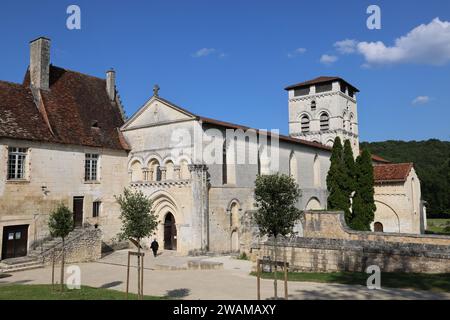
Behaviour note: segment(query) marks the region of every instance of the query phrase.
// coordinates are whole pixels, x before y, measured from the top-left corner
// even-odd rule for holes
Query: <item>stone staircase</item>
[[[34,257],[29,257],[28,256],[24,257],[14,258],[2,260],[0,263],[0,273],[8,273],[33,269],[40,268],[44,267],[44,264],[38,259]]]
[[[7,273],[28,270],[32,269],[41,268],[47,264],[51,263],[53,253],[55,249],[61,248],[62,244],[61,238],[55,238],[43,242],[42,244],[28,251],[28,255],[24,257],[14,258],[2,260],[0,263],[0,272]],[[67,244],[73,241],[82,236],[86,231],[86,229],[79,228],[81,229],[74,229],[68,236],[65,240],[66,245]]]

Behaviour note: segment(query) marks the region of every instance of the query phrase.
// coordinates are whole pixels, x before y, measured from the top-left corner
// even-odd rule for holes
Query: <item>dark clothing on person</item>
[[[155,257],[157,256],[157,252],[159,248],[159,245],[157,241],[155,239],[151,244],[150,248],[152,249],[154,256]]]

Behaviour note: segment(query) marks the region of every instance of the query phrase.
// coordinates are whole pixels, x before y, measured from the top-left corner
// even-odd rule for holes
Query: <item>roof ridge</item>
[[[20,83],[17,83],[5,80],[0,80],[0,83],[8,84],[9,85],[13,85],[24,88],[26,89],[27,87]]]

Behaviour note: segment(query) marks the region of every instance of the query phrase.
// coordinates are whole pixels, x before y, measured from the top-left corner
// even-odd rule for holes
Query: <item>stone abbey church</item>
[[[301,210],[325,210],[327,205],[326,179],[333,141],[336,136],[350,140],[355,154],[359,153],[357,97],[358,89],[340,77],[321,77],[287,87],[289,115],[289,136],[264,133],[254,130],[258,135],[253,148],[246,145],[231,150],[225,137],[228,130],[247,132],[250,128],[197,115],[159,96],[158,88],[154,88],[154,95],[130,118],[126,119],[115,83],[116,72],[109,70],[103,79],[50,65],[50,39],[38,38],[30,43],[30,63],[22,83],[0,82],[0,241],[1,259],[25,256],[39,243],[48,238],[47,220],[49,214],[61,201],[73,210],[75,227],[80,228],[96,228],[101,230],[103,243],[114,244],[120,228],[119,209],[114,196],[122,193],[125,187],[141,190],[154,201],[153,209],[160,221],[156,237],[164,249],[188,253],[199,251],[234,252],[247,249],[257,233],[249,218],[255,210],[253,195],[255,178],[259,174],[279,172],[293,176],[303,192],[298,205]],[[420,182],[411,163],[393,164],[379,157],[373,156],[377,212],[372,230],[379,232],[420,234],[425,230],[426,217],[421,199]],[[207,149],[213,139],[219,147],[222,161],[207,163],[198,156],[198,149]],[[276,144],[276,152],[261,152],[261,140]],[[242,163],[232,161],[242,153],[258,159],[254,162]],[[174,146],[174,132],[182,135]],[[297,231],[302,237],[302,223],[298,222]],[[209,139],[183,139],[200,135]]]

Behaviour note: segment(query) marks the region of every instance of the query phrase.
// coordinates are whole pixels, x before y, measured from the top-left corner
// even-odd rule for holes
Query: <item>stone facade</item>
[[[98,225],[104,234],[105,240],[113,238],[120,231],[119,209],[115,202],[114,195],[120,194],[127,183],[127,154],[123,151],[68,145],[62,145],[7,139],[0,139],[0,159],[3,164],[0,168],[0,176],[7,177],[8,148],[15,147],[22,147],[27,149],[25,172],[25,179],[19,181],[0,179],[0,248],[2,247],[3,233],[4,227],[16,225],[28,225],[28,248],[32,247],[34,242],[41,240],[49,235],[47,226],[49,213],[56,208],[58,204],[63,203],[72,210],[74,197],[83,197],[83,224]],[[98,175],[98,180],[94,182],[84,181],[84,165],[86,152],[99,154]],[[101,203],[99,217],[93,217],[93,204],[96,200]]]
[[[249,140],[241,144],[237,143],[226,151],[227,155],[233,154],[233,159],[228,157],[224,166],[222,146],[226,144],[227,130],[234,127],[230,124],[218,123],[199,117],[172,103],[154,95],[122,128],[124,136],[131,149],[128,161],[128,181],[132,187],[142,191],[159,204],[154,209],[159,218],[160,224],[155,236],[161,244],[167,241],[165,233],[165,219],[169,213],[174,217],[177,241],[176,250],[185,253],[193,253],[198,251],[237,252],[244,248],[249,248],[254,234],[254,227],[246,223],[254,207],[253,190],[257,174],[279,172],[292,175],[298,182],[303,195],[298,204],[299,208],[324,209],[326,205],[327,194],[326,187],[326,176],[329,166],[329,149],[316,145],[303,144],[296,140],[283,139],[271,140],[269,156],[263,159],[260,151],[264,146],[259,140]],[[213,145],[219,146],[211,161],[205,158],[210,155],[211,141],[215,141]],[[240,162],[238,157],[245,153],[248,157]],[[244,135],[249,133],[241,127],[237,129]],[[148,238],[146,245],[151,244]]]
[[[356,91],[349,92],[350,89],[346,82],[339,78],[335,78],[325,82],[319,81],[306,85],[299,86],[308,91],[299,94],[298,87],[294,86],[287,89],[289,97],[289,132],[291,136],[321,143],[328,146],[333,146],[335,137],[339,136],[342,141],[350,139],[354,155],[359,155],[359,144],[358,121]],[[328,90],[321,92],[317,92],[318,87],[324,84],[329,86]],[[326,115],[328,124],[324,127],[320,117]],[[308,120],[308,128],[302,127],[302,121]]]
[[[375,188],[375,193],[374,197],[376,206],[375,219],[371,226],[373,231],[375,223],[380,223],[384,232],[397,233],[412,233],[419,234],[424,233],[426,226],[426,216],[425,207],[422,202],[420,181],[413,167],[405,181],[394,182],[376,183]]]

